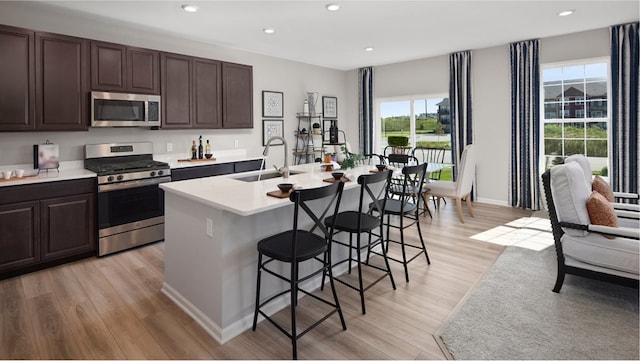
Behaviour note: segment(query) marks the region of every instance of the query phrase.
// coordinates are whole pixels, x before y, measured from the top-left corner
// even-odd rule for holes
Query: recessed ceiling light
[[[264,27],[263,32],[267,34],[271,34],[275,33],[275,30],[272,28],[265,28]]]
[[[330,3],[325,6],[328,11],[338,11],[340,9],[340,5],[332,3]]]
[[[363,49],[366,50],[364,51],[370,52],[374,50],[374,48],[372,47],[367,47]]]
[[[197,12],[199,8],[198,7],[198,6],[186,4],[185,4],[180,7],[184,10],[184,11],[194,13],[192,12]]]
[[[574,10],[568,10],[560,12],[556,15],[561,16],[568,16],[574,13],[576,11]]]

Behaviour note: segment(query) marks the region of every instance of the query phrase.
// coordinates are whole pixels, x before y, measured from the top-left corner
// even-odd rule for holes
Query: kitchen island
[[[278,183],[287,182],[294,183],[296,187],[311,188],[330,185],[323,180],[331,178],[330,172],[323,171],[318,163],[291,166],[292,175],[286,180],[280,177],[255,181],[247,181],[237,179],[257,175],[258,171],[167,183],[160,185],[165,191],[165,249],[164,253],[165,271],[162,291],[195,320],[213,337],[220,343],[224,343],[251,327],[254,309],[258,252],[256,246],[259,240],[292,227],[293,205],[288,198],[268,197],[267,192],[276,191]],[[353,180],[345,183],[340,210],[357,209],[359,197],[359,187],[356,180],[358,175],[370,173],[374,166],[363,166],[347,171]],[[281,282],[266,276],[263,280],[263,298],[285,287]],[[267,312],[274,312],[287,306],[289,298],[286,294]],[[310,280],[305,289],[311,290],[320,286],[320,278]],[[343,250],[334,250],[334,259],[347,255],[335,253]],[[262,171],[266,177],[274,171]],[[301,266],[300,273],[304,274],[305,268]],[[338,269],[336,273],[346,271]]]

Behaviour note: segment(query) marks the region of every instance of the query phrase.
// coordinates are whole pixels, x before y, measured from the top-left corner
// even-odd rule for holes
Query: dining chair
[[[473,211],[471,203],[471,191],[475,177],[476,157],[475,147],[472,143],[464,147],[462,154],[459,167],[457,167],[458,171],[457,177],[455,182],[443,181],[433,181],[428,184],[431,196],[436,197],[437,201],[437,209],[440,209],[440,198],[450,198],[455,200],[457,212],[461,222],[464,223],[464,217],[462,211],[462,201],[464,198],[469,214],[473,217]]]
[[[444,163],[445,153],[446,150],[444,148],[440,148],[424,147],[418,146],[413,149],[411,155],[417,159],[419,163]],[[429,180],[440,180],[442,170],[437,170],[439,171],[429,172]]]
[[[350,288],[359,292],[361,303],[362,314],[366,313],[364,293],[387,276],[389,277],[392,287],[395,291],[396,286],[392,275],[383,241],[383,224],[381,212],[374,213],[372,208],[384,211],[389,191],[392,174],[391,169],[379,173],[359,175],[357,181],[360,186],[359,205],[358,211],[352,210],[340,212],[334,217],[325,218],[325,225],[335,224],[336,235],[342,232],[350,234],[348,242],[333,238],[332,243],[348,248],[349,254],[347,258],[333,264],[334,267],[344,263],[348,261],[348,273],[351,274],[352,262],[356,264],[358,276],[358,286],[340,278],[335,278],[335,280]],[[371,263],[369,257],[362,259],[363,250],[369,250],[377,245],[381,246],[384,267]],[[374,280],[369,281],[367,286],[363,285],[362,265],[383,272]],[[373,232],[378,228],[378,233]],[[364,234],[368,236],[363,239]],[[369,204],[374,204],[373,208]],[[354,234],[356,239],[354,244]],[[324,275],[322,284],[324,285]]]
[[[386,200],[385,209],[379,209],[374,203],[370,204],[370,208],[387,216],[385,224],[386,226],[385,251],[388,259],[403,264],[406,282],[409,282],[408,264],[422,254],[426,257],[427,264],[431,264],[421,231],[419,218],[420,210],[421,193],[423,188],[427,165],[426,163],[415,165],[409,165],[402,168],[402,185],[400,189],[393,190],[394,185],[392,184],[389,191],[390,197]],[[417,228],[420,245],[405,242],[404,230],[415,225]],[[391,257],[388,250],[390,243],[399,244],[402,258]],[[390,238],[390,228],[399,229],[400,239],[396,240]],[[407,255],[407,248],[416,249],[420,251],[409,257]],[[394,221],[397,217],[397,222],[392,222],[392,216],[394,216]],[[373,250],[370,250],[370,253],[380,254]],[[395,192],[396,197],[390,196]]]
[[[316,188],[293,190],[289,198],[294,204],[292,229],[260,240],[257,245],[258,253],[258,265],[255,310],[252,329],[256,331],[258,315],[261,315],[292,340],[292,358],[297,360],[297,340],[309,331],[334,314],[338,313],[343,330],[346,330],[346,326],[335,288],[331,259],[331,243],[335,227],[335,222],[324,222],[325,216],[331,216],[334,221],[338,212],[344,186],[344,182],[337,182],[332,185]],[[298,291],[331,307],[331,311],[301,332],[297,331],[296,318]],[[264,306],[288,293],[290,294],[290,332],[263,311]],[[321,274],[328,275],[333,300],[325,299],[299,287],[301,283]],[[260,297],[261,278],[262,272],[266,273],[288,283],[288,288],[273,295],[261,302]],[[300,264],[307,261],[314,261],[319,263],[319,267],[302,277],[298,273]],[[289,265],[288,275],[277,271],[281,268],[281,262]],[[302,227],[304,214],[312,221],[310,227]]]

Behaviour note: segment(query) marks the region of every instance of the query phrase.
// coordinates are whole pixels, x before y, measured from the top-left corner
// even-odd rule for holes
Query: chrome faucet
[[[284,145],[284,163],[283,167],[278,168],[275,164],[274,167],[282,176],[286,178],[289,174],[288,163],[288,148],[286,140],[282,137],[278,136],[274,136],[269,138],[266,144],[263,153],[263,157],[268,155],[271,143],[275,140],[281,140]]]

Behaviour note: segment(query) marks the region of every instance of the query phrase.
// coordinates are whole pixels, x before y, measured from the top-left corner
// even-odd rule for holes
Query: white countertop
[[[32,169],[34,165],[28,164],[11,165],[1,166],[0,171],[6,171],[20,169],[26,170],[24,176],[19,178],[14,175],[10,180],[0,179],[0,187],[41,183],[47,182],[79,179],[96,177],[96,173],[90,171],[83,168],[83,161],[70,161],[66,162],[61,162],[58,172],[56,169],[42,170],[38,173],[38,169]]]
[[[285,206],[292,203],[288,198],[278,198],[266,195],[265,193],[278,190],[277,184],[285,182],[293,183],[295,187],[310,188],[330,185],[322,179],[331,178],[331,172],[327,172],[320,168],[320,163],[311,163],[289,167],[291,171],[300,171],[304,173],[292,175],[286,180],[281,177],[251,182],[242,181],[235,178],[251,175],[258,175],[257,171],[180,181],[162,184],[159,186],[166,191],[206,205],[245,216],[250,215]],[[345,183],[345,189],[358,186],[356,179],[360,175],[376,168],[372,166],[363,166],[347,170],[346,174],[351,176],[353,180]],[[275,172],[272,170],[264,170],[262,174]]]

